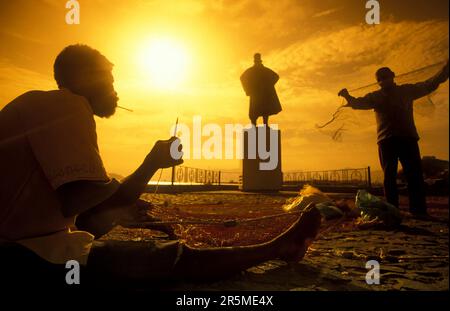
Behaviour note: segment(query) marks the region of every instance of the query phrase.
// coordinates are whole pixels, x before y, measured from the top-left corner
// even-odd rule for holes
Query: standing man
[[[420,217],[427,217],[427,210],[421,159],[418,143],[419,138],[414,121],[413,110],[413,101],[429,94],[436,90],[440,84],[446,81],[449,76],[449,66],[448,61],[439,73],[427,80],[419,83],[398,85],[394,82],[395,74],[390,68],[384,67],[377,70],[376,77],[381,89],[358,98],[352,97],[346,89],[342,89],[338,94],[347,100],[347,106],[356,109],[374,109],[376,116],[379,153],[380,162],[384,173],[384,191],[387,201],[397,207],[399,206],[398,190],[396,183],[398,164],[398,160],[400,160],[407,179],[409,198],[409,206],[411,214]]]
[[[254,55],[254,66],[249,68],[241,75],[240,79],[245,92],[247,96],[250,96],[250,100],[249,117],[252,124],[256,126],[257,118],[261,116],[263,117],[264,126],[268,126],[268,119],[270,115],[274,115],[280,112],[282,109],[274,86],[279,79],[278,74],[263,65],[260,52]]]

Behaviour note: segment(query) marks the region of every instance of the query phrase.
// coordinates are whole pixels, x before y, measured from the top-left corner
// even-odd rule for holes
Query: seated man
[[[106,233],[124,218],[134,211],[132,206],[139,198],[153,174],[160,168],[166,168],[181,164],[183,159],[174,159],[170,152],[171,143],[180,143],[175,137],[162,141],[158,141],[135,172],[120,182],[107,176],[98,148],[94,116],[109,117],[113,115],[117,106],[118,98],[113,85],[112,64],[96,50],[84,45],[73,45],[67,47],[58,55],[54,64],[54,77],[60,89],[49,91],[30,91],[15,99],[0,111],[0,255],[4,272],[9,266],[19,262],[25,265],[37,262],[36,266],[50,269],[61,267],[69,260],[76,260],[85,266],[90,276],[137,280],[179,278],[205,279],[226,276],[252,266],[262,261],[277,257],[293,260],[302,258],[311,239],[315,237],[320,223],[320,215],[316,208],[310,208],[283,234],[271,241],[260,245],[205,249],[194,249],[177,240],[163,243],[137,242],[92,241]],[[57,282],[64,284],[65,280],[63,275]]]

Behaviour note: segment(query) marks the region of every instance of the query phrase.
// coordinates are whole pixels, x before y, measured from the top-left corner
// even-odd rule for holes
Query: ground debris
[[[402,196],[401,205],[403,220],[402,225],[396,228],[376,227],[362,229],[357,226],[357,215],[352,215],[355,200],[349,199],[338,204],[349,208],[341,219],[337,220],[324,221],[318,238],[314,241],[303,260],[293,265],[276,260],[267,262],[249,269],[244,273],[223,281],[205,284],[180,283],[170,288],[177,290],[312,290],[448,290],[449,261],[448,254],[448,198],[440,198],[434,197],[429,209],[430,214],[443,220],[439,222],[418,221],[408,216],[405,204],[406,200]],[[150,215],[163,220],[186,219],[210,219],[226,221],[230,219],[253,218],[279,213],[286,201],[286,195],[241,194],[203,194],[161,194],[144,196],[144,199],[155,200]],[[230,227],[211,225],[174,225],[173,228],[179,238],[191,246],[198,247],[251,245],[268,241],[281,233],[293,223],[298,216],[291,215],[283,217]],[[162,233],[151,229],[125,228],[119,226],[103,238],[130,240],[137,239],[168,238]],[[381,285],[367,285],[365,281],[367,270],[365,266],[366,262],[373,259],[380,262]],[[171,203],[164,207],[164,201]]]

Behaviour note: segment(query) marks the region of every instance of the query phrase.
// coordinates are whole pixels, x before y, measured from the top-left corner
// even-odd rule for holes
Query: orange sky
[[[342,87],[353,88],[374,82],[373,73],[379,66],[390,66],[397,74],[448,59],[448,0],[409,1],[381,1],[381,25],[366,26],[364,1],[351,0],[335,1],[292,0],[262,1],[237,0],[233,1],[121,1],[81,0],[81,25],[66,25],[65,20],[65,0],[17,1],[0,0],[0,108],[25,91],[33,89],[52,89],[56,87],[52,77],[52,67],[55,56],[64,46],[75,43],[85,43],[99,50],[114,63],[115,85],[120,97],[120,105],[132,108],[134,112],[119,111],[110,119],[97,119],[99,146],[107,171],[127,175],[136,168],[157,139],[168,138],[170,128],[178,115],[181,122],[191,124],[193,115],[201,115],[204,123],[248,123],[248,99],[240,87],[239,77],[243,70],[251,65],[253,52],[262,52],[264,64],[281,74],[277,89],[284,110],[270,120],[282,130],[282,170],[314,170],[369,166],[379,170],[373,112],[354,113],[358,123],[344,137],[342,142],[335,142],[315,129],[315,124],[326,121],[341,102],[336,93]],[[434,95],[435,108],[416,113],[416,121],[421,139],[422,154],[448,159],[449,142],[448,131],[448,81]],[[154,40],[171,42],[183,52],[184,79],[171,89],[151,82],[156,78],[149,73],[141,55]],[[231,170],[239,168],[239,160],[187,160],[186,166]]]

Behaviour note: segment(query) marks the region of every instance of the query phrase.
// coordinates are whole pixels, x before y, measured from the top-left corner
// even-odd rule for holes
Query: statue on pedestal
[[[250,97],[249,117],[253,125],[256,126],[257,118],[261,116],[263,117],[264,126],[268,126],[268,119],[270,115],[274,115],[278,113],[282,110],[280,102],[275,89],[275,85],[279,78],[278,74],[263,65],[260,52],[254,55],[254,65],[246,70],[240,77],[241,82],[246,95]]]

